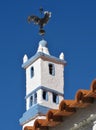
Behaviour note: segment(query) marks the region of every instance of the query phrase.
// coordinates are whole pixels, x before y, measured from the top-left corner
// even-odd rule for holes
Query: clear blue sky
[[[40,15],[38,10],[40,6],[43,6],[45,10],[48,10],[52,12],[52,18],[48,24],[45,28],[47,33],[46,34],[45,39],[48,43],[50,53],[53,55],[58,57],[61,52],[64,52],[66,61],[67,61],[67,65],[65,68],[65,99],[74,99],[74,96],[77,90],[81,88],[84,89],[89,89],[92,81],[96,76],[96,0],[2,0],[0,3],[0,91],[0,130],[21,130],[21,127],[19,125],[19,119],[25,111],[25,71],[21,67],[23,55],[27,53],[29,57],[33,56],[36,52],[38,45],[38,43],[41,39],[38,33],[38,27],[27,23],[27,17],[32,14]]]

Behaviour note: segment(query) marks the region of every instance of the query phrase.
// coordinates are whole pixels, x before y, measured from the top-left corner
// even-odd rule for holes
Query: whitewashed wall
[[[40,58],[37,60],[31,65],[26,69],[26,95],[30,94],[31,92],[40,86],[43,86],[47,88],[47,89],[51,89],[63,94],[64,94],[64,66],[60,64],[58,64],[48,61],[43,60]],[[43,91],[39,90],[37,92],[37,103],[42,104],[40,105],[44,106],[57,109],[59,105],[59,104],[53,103],[52,100],[52,93],[50,92],[48,92],[48,101],[46,101],[42,100],[42,92]],[[49,74],[49,63],[50,63],[54,64],[55,68],[55,74],[54,76]],[[29,100],[30,97],[26,99],[26,110],[28,110],[30,105],[29,106],[30,102],[30,98]],[[33,66],[34,68],[34,75],[31,79],[30,72],[32,66]],[[61,102],[61,101],[64,97],[60,95],[58,95],[59,97],[59,103]]]

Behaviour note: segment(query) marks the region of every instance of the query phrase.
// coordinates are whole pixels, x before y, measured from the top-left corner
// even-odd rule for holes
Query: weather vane
[[[48,22],[51,16],[51,12],[47,11],[44,11],[42,7],[39,9],[39,10],[42,16],[44,13],[44,16],[40,18],[39,17],[34,15],[30,16],[28,16],[28,22],[31,23],[29,22],[34,22],[34,24],[39,25],[39,34],[42,36],[44,36],[45,32],[44,27]]]

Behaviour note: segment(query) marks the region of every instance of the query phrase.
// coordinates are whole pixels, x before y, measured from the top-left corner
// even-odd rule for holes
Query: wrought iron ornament
[[[39,25],[39,33],[42,37],[45,33],[44,26],[47,24],[51,16],[51,12],[47,11],[44,11],[43,8],[40,8],[40,13],[44,15],[44,16],[40,18],[37,16],[33,15],[28,17],[28,22],[31,23],[29,22],[34,22],[34,24]]]

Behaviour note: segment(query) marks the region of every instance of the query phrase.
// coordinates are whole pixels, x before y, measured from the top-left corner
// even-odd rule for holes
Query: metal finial
[[[44,28],[43,30],[44,27],[48,22],[51,16],[51,12],[46,11],[45,12],[41,6],[40,9],[40,13],[42,14],[43,12],[44,16],[45,17],[40,18],[37,16],[33,15],[28,17],[28,22],[31,23],[29,22],[34,22],[34,24],[39,25],[39,34],[42,36],[44,36],[45,32]]]

